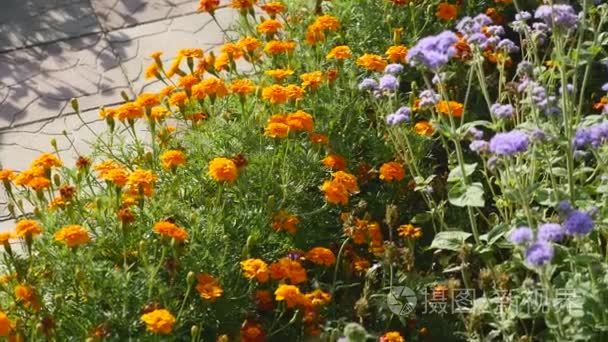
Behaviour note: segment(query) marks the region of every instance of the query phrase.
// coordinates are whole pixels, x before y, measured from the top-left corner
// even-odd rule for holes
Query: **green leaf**
[[[448,177],[447,181],[449,182],[453,182],[460,181],[463,179],[462,174],[462,169],[459,164],[458,166],[451,170]],[[474,173],[476,169],[477,165],[477,163],[472,163],[474,164],[465,164],[464,167],[466,175],[465,176],[467,177]]]
[[[429,248],[430,249],[448,250],[455,251],[459,251],[462,246],[465,242],[472,234],[467,232],[459,231],[445,231],[437,234],[434,239]]]
[[[467,185],[460,183],[456,183],[450,188],[448,196],[449,202],[453,205],[460,207],[470,206],[475,207],[485,207],[484,190],[482,184],[477,182],[471,184]]]

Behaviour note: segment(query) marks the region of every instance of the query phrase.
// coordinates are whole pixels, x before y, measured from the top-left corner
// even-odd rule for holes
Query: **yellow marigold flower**
[[[135,102],[127,102],[117,108],[116,109],[116,118],[122,121],[127,120],[135,120],[143,117],[144,113],[141,106]]]
[[[36,168],[49,169],[55,167],[59,167],[63,166],[63,162],[55,155],[50,153],[44,153],[37,157],[31,164],[31,168]]]
[[[88,243],[90,240],[90,235],[86,229],[79,225],[69,225],[64,227],[57,231],[54,235],[54,240],[64,242],[67,246],[71,248],[76,247],[80,245]]]
[[[184,165],[186,162],[186,158],[183,152],[178,150],[169,150],[164,152],[160,155],[160,159],[164,169],[172,169],[178,166]]]
[[[17,222],[15,227],[15,231],[16,235],[22,238],[33,237],[42,233],[42,228],[37,221],[29,219],[24,219]]]
[[[169,86],[166,86],[159,91],[159,97],[162,98],[169,96],[175,89],[176,88],[172,85],[167,85]]]
[[[345,170],[346,168],[346,160],[341,156],[334,154],[330,154],[322,160],[322,164],[328,168],[338,171]]]
[[[243,274],[246,278],[251,279],[255,278],[259,283],[266,283],[269,278],[268,266],[263,260],[259,259],[253,259],[251,258],[240,262],[241,267]]]
[[[387,64],[385,60],[381,56],[373,54],[365,54],[357,59],[357,65],[358,65],[370,71],[383,72]]]
[[[405,46],[401,45],[396,45],[394,46],[390,46],[385,53],[389,61],[393,63],[405,63],[405,61],[407,54],[408,50]]]
[[[292,235],[296,234],[297,226],[300,222],[299,218],[295,215],[290,214],[283,210],[281,210],[273,216],[273,220],[271,224],[271,228],[276,232],[285,231]]]
[[[317,18],[315,22],[319,25],[320,25],[322,29],[327,30],[336,31],[338,30],[340,25],[339,21],[336,17],[329,15],[324,15],[317,17]]]
[[[326,59],[334,59],[341,60],[349,58],[353,55],[349,47],[345,45],[341,45],[343,46],[337,46],[332,49],[326,56]]]
[[[302,303],[304,298],[298,287],[292,285],[280,284],[275,293],[275,299],[278,301],[285,301],[288,308],[292,308],[298,306]]]
[[[199,6],[197,10],[199,12],[206,12],[212,14],[213,14],[220,4],[220,0],[199,0]]]
[[[247,53],[252,53],[256,50],[262,46],[262,42],[258,39],[254,37],[250,36],[247,36],[242,38],[237,42],[237,46],[244,51],[249,52]]]
[[[235,181],[238,176],[238,169],[236,165],[233,160],[227,158],[221,157],[217,157],[209,162],[208,173],[213,179],[219,182],[231,182]]]
[[[132,191],[141,192],[146,196],[151,196],[153,192],[153,188],[154,184],[157,179],[156,175],[152,171],[140,169],[136,169],[136,170],[130,173],[128,177],[127,183],[130,187]]]
[[[12,329],[13,324],[6,314],[5,312],[0,311],[0,336],[3,337],[8,337]]]
[[[9,169],[0,169],[0,181],[8,181],[12,180],[15,176],[15,174],[13,170]]]
[[[157,94],[149,93],[141,93],[137,98],[135,102],[138,106],[143,107],[152,107],[157,105],[160,104],[160,99],[159,99]]]
[[[219,71],[228,70],[230,65],[230,56],[226,53],[220,53],[218,57],[216,58],[214,62],[213,67],[216,71]]]
[[[284,88],[287,94],[288,99],[294,101],[296,101],[304,98],[305,93],[304,89],[296,85],[292,84],[288,85]]]
[[[315,247],[308,251],[306,255],[306,259],[316,264],[326,266],[332,266],[335,262],[335,255],[330,249],[322,247]]]
[[[66,204],[66,199],[61,196],[55,196],[50,202],[48,206],[49,211],[51,211],[55,210],[59,208],[64,208]]]
[[[0,234],[0,244],[4,244],[3,245],[9,242],[12,237],[13,239],[14,235],[12,232],[3,232],[1,233]]]
[[[21,172],[17,175],[15,176],[13,180],[16,185],[23,186],[27,186],[31,180],[37,177],[42,177],[45,173],[45,169],[41,167],[35,167],[37,168],[33,168],[27,169]]]
[[[149,65],[146,68],[144,72],[144,76],[146,80],[148,80],[154,78],[160,77],[160,73],[158,64],[154,62]]]
[[[184,228],[179,227],[175,224],[168,221],[160,221],[154,224],[153,230],[157,233],[166,237],[174,239],[179,242],[184,242],[188,237],[188,233]]]
[[[405,342],[405,339],[401,336],[399,332],[393,331],[392,332],[388,332],[381,336],[379,340],[379,342]]]
[[[150,117],[156,121],[161,121],[172,115],[172,113],[163,106],[154,106],[156,107],[152,107]]]
[[[231,93],[236,94],[243,97],[254,92],[256,88],[254,84],[251,80],[247,79],[239,79],[241,80],[236,80],[231,83],[230,88]]]
[[[275,19],[268,19],[257,25],[256,29],[258,33],[264,34],[268,34],[268,35],[276,33],[277,31],[283,27],[283,26],[280,21],[279,21]]]
[[[318,307],[326,305],[331,301],[331,296],[330,294],[319,289],[316,289],[312,292],[304,295],[307,302],[311,304],[314,307]]]
[[[216,77],[211,77],[201,81],[197,86],[200,86],[200,91],[209,96],[222,97],[228,94],[228,90],[223,81]]]
[[[201,298],[206,300],[213,301],[223,295],[223,290],[220,285],[218,281],[212,275],[202,273],[197,275],[197,283],[196,288]]]
[[[101,119],[114,118],[116,117],[116,109],[112,108],[102,107],[99,112],[99,116]]]
[[[414,239],[418,239],[423,236],[422,235],[422,229],[418,227],[415,227],[411,224],[404,224],[406,225],[401,225],[398,229],[398,235],[405,238]]]
[[[270,122],[272,123],[268,123],[265,129],[264,135],[273,138],[286,138],[289,134],[290,129],[288,125],[284,123]]]
[[[379,178],[384,181],[389,182],[394,181],[392,180],[401,181],[405,176],[405,171],[403,167],[399,163],[395,162],[390,162],[383,164],[380,168],[379,172],[380,174]]]
[[[350,193],[355,193],[359,191],[359,188],[357,182],[357,178],[353,175],[343,171],[339,171],[332,173],[333,182],[336,182],[344,186],[346,190]]]
[[[347,190],[344,185],[338,182],[332,181],[325,181],[321,187],[321,189],[324,193],[326,201],[333,204],[340,204],[344,205],[348,204],[349,194]]]
[[[458,5],[448,4],[450,3],[444,2],[439,4],[437,9],[436,16],[441,19],[447,21],[451,20],[457,17],[458,13]]]
[[[170,334],[176,321],[175,317],[166,309],[158,309],[151,312],[142,315],[140,318],[146,325],[148,331],[158,334]]]
[[[168,69],[165,70],[165,72],[166,76],[170,78],[176,74],[177,73],[181,73],[181,71],[180,66],[184,56],[178,54],[174,60],[171,63]]]
[[[181,107],[179,106],[184,106],[188,99],[186,92],[181,91],[172,94],[169,100],[170,105]]]
[[[320,133],[314,133],[314,132],[310,134],[310,139],[312,143],[319,144],[326,144],[329,142],[329,138],[325,135]]]
[[[237,9],[242,9],[240,10],[252,8],[257,2],[257,0],[232,0],[231,3],[231,7]]]
[[[121,187],[125,185],[127,181],[129,174],[127,170],[117,163],[110,160],[108,160],[103,162],[96,165],[94,169],[98,172],[98,176],[102,179],[106,181],[111,182]]]
[[[427,136],[432,136],[434,133],[434,129],[430,123],[427,120],[423,120],[418,122],[414,125],[414,130],[417,134]]]
[[[282,104],[287,102],[288,96],[286,88],[282,86],[276,84],[263,88],[262,93],[262,98],[267,101],[273,104]]]
[[[199,82],[200,80],[197,76],[190,74],[183,76],[178,79],[178,84],[180,87],[188,89]]]
[[[315,72],[305,73],[301,75],[300,74],[300,78],[303,82],[302,81],[302,86],[304,89],[309,88],[314,89],[312,90],[317,89],[319,85],[323,82],[323,74],[319,71],[313,71]]]
[[[277,81],[279,82],[288,77],[292,75],[293,75],[294,71],[290,69],[271,69],[273,70],[269,70],[265,71],[265,74],[273,78]]]
[[[203,50],[200,48],[183,48],[178,51],[178,56],[184,57],[195,58],[202,58],[204,57]]]
[[[314,121],[311,115],[301,110],[299,110],[296,112],[288,115],[285,119],[285,123],[289,126],[290,130],[296,131],[300,131],[304,130],[309,132],[313,130]]]
[[[285,11],[285,6],[283,3],[279,2],[270,2],[260,6],[262,10],[271,16],[276,16],[276,15]]]
[[[463,104],[455,101],[447,101],[443,100],[436,104],[436,110],[440,113],[446,115],[450,115],[454,117],[459,118],[463,115],[464,108]]]

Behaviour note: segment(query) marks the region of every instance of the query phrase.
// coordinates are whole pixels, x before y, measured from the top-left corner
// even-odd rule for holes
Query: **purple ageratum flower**
[[[483,131],[482,131],[475,127],[472,127],[468,129],[467,133],[475,139],[477,140],[482,139],[484,134]]]
[[[514,113],[514,109],[512,105],[508,104],[503,105],[498,103],[496,103],[491,106],[491,113],[496,117],[500,119],[507,119],[512,118]]]
[[[532,131],[531,138],[534,140],[542,141],[546,141],[547,140],[547,136],[543,130],[539,128],[537,128]]]
[[[478,154],[488,152],[489,148],[489,144],[487,141],[481,140],[473,140],[470,144],[469,146],[470,150]]]
[[[538,240],[540,241],[553,242],[557,242],[562,240],[565,236],[565,232],[562,226],[558,224],[554,223],[546,223],[538,226]]]
[[[389,74],[396,75],[400,73],[404,70],[404,66],[400,64],[396,63],[392,63],[394,64],[388,64],[385,68],[384,73]]]
[[[487,32],[491,34],[492,35],[501,36],[505,34],[505,31],[503,27],[498,25],[492,25],[486,27]]]
[[[497,45],[497,49],[505,51],[508,53],[515,53],[519,52],[519,47],[512,41],[508,39],[502,39]]]
[[[570,83],[566,85],[567,92],[569,93],[573,93],[574,88],[572,84],[571,85]],[[562,95],[563,95],[563,87],[560,86],[559,90],[559,94]]]
[[[432,90],[424,90],[419,94],[420,104],[419,102],[420,107],[427,107],[432,106],[438,103],[441,97]]]
[[[359,83],[358,88],[361,90],[374,90],[378,88],[378,84],[376,80],[370,78],[366,78]]]
[[[515,15],[515,19],[519,21],[525,21],[531,19],[532,17],[531,13],[530,13],[526,11],[520,11]]]
[[[608,92],[608,83],[606,83],[602,85],[601,89],[606,92]]]
[[[562,4],[557,4],[553,5],[542,5],[538,7],[534,14],[535,18],[543,20],[547,25],[552,26],[552,25],[559,26],[566,28],[575,28],[578,24],[579,18],[577,14],[574,10],[570,5]]]
[[[572,210],[568,215],[566,219],[562,224],[565,230],[565,233],[569,235],[576,235],[580,236],[589,234],[593,230],[594,223],[590,215],[579,210]]]
[[[543,241],[538,241],[526,248],[525,255],[526,261],[530,264],[536,266],[541,266],[546,264],[550,262],[553,258],[554,254],[554,250],[552,246],[548,243]]]
[[[523,132],[517,130],[513,130],[505,133],[499,133],[494,136],[490,141],[490,151],[495,154],[501,156],[508,156],[523,152],[528,149],[529,142],[529,138],[527,134]]]
[[[603,121],[603,122],[595,124],[591,126],[587,127],[578,128],[573,139],[573,144],[575,148],[581,148],[586,146],[590,146],[594,148],[597,148],[604,142],[608,139],[608,121]]]
[[[533,239],[533,231],[528,227],[523,226],[513,230],[509,235],[509,241],[517,245],[523,245],[528,243],[532,241]]]
[[[567,215],[568,214],[574,209],[568,200],[563,200],[559,202],[556,209],[561,214]]]
[[[382,76],[379,81],[379,87],[381,90],[392,91],[396,91],[399,87],[399,83],[398,79],[394,76],[390,74],[385,74],[387,75]]]
[[[493,156],[489,158],[486,164],[488,170],[493,171],[495,170],[499,163],[499,159],[495,156]]]
[[[458,40],[457,36],[451,31],[445,31],[435,36],[429,36],[419,40],[417,44],[408,51],[407,57],[407,61],[413,66],[421,65],[433,70],[436,70],[448,63],[450,58],[456,53],[456,49],[453,46]]]
[[[386,118],[386,120],[387,124],[393,126],[410,120],[411,109],[408,107],[403,107],[399,108],[395,113],[389,114]]]

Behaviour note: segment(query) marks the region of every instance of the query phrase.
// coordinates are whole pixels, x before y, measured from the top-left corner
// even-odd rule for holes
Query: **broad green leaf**
[[[456,183],[450,188],[448,196],[449,202],[453,205],[460,207],[470,206],[475,207],[485,207],[484,190],[482,184],[477,182],[471,184],[467,185],[460,183]]]
[[[462,174],[462,169],[459,165],[450,171],[447,181],[449,182],[453,182],[460,181],[463,179]],[[467,177],[474,173],[476,169],[477,165],[477,163],[472,163],[474,164],[465,164],[464,167],[466,174],[465,176]]]
[[[437,234],[434,239],[429,248],[430,249],[448,250],[455,251],[459,251],[462,246],[465,242],[472,234],[467,232],[459,231],[445,231]]]

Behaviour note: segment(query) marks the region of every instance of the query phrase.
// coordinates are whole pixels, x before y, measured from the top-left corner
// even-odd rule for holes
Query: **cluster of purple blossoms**
[[[548,242],[539,240],[532,244],[526,249],[525,254],[526,261],[530,264],[536,266],[541,266],[551,262],[554,256],[554,249],[552,245]]]
[[[578,210],[571,210],[568,214],[565,220],[562,224],[567,235],[580,236],[589,234],[592,230],[594,226],[593,220],[589,214]]]
[[[428,36],[418,41],[417,44],[408,51],[407,58],[408,63],[413,66],[419,66],[421,65],[432,70],[436,70],[448,63],[451,57],[455,55],[457,51],[453,45],[458,41],[458,37],[451,31],[445,31],[435,36]]]
[[[487,141],[483,140],[473,140],[470,144],[469,146],[470,150],[478,154],[485,153],[489,151],[489,144]]]
[[[439,102],[440,98],[441,97],[432,90],[427,89],[420,92],[419,97],[420,101],[419,106],[423,108],[429,107],[433,106]]]
[[[384,91],[391,92],[395,92],[399,87],[399,81],[396,77],[391,74],[385,74],[380,78],[379,83],[379,90]]]
[[[404,106],[400,108],[394,113],[390,114],[386,117],[386,122],[387,124],[392,126],[397,125],[403,122],[407,122],[410,121],[411,109],[408,107]]]
[[[555,223],[547,223],[539,225],[538,230],[538,240],[542,241],[551,242],[558,242],[562,240],[565,236],[565,231],[563,227],[559,224]]]
[[[526,133],[517,130],[513,130],[505,133],[498,133],[490,140],[489,145],[489,150],[494,154],[501,156],[510,156],[519,153],[524,152],[528,149],[529,143],[529,137]]]
[[[588,146],[590,146],[594,148],[598,148],[602,143],[608,140],[608,121],[605,120],[601,122],[588,127],[578,128],[573,139],[573,144],[575,148],[582,148]]]
[[[467,134],[475,139],[482,139],[484,135],[483,131],[475,127],[471,127],[467,130]]]
[[[379,89],[378,88],[378,83],[376,80],[369,78],[365,78],[359,83],[358,88],[363,91],[367,90],[371,91]]]
[[[533,240],[534,239],[534,235],[532,230],[528,227],[524,226],[514,229],[510,234],[508,239],[511,243],[518,245],[523,245],[527,244]]]
[[[494,47],[500,51],[504,51],[507,53],[514,53],[519,51],[519,47],[516,46],[514,42],[508,39],[503,39],[501,38],[505,33],[503,26],[491,25],[493,20],[484,14],[480,14],[475,17],[465,17],[459,21],[456,27],[458,31],[462,35],[469,45],[477,46],[482,50],[483,50],[489,47]]]
[[[534,17],[538,19],[543,20],[546,25],[551,26],[560,27],[568,29],[572,29],[578,27],[579,18],[577,14],[572,7],[572,6],[564,4],[557,4],[553,5],[542,5],[537,8],[535,12]]]
[[[384,72],[386,74],[396,75],[404,71],[404,67],[402,64],[396,63],[391,63],[393,64],[389,64],[385,67]]]
[[[503,105],[499,103],[496,103],[491,106],[490,110],[492,115],[499,119],[508,119],[512,118],[514,113],[514,109],[512,105],[511,104],[507,104]]]
[[[547,115],[555,115],[560,113],[560,109],[556,106],[557,101],[557,97],[552,95],[547,95],[547,90],[543,86],[538,83],[534,81],[528,76],[524,75],[522,78],[522,82],[519,84],[517,89],[519,93],[529,92],[530,98],[531,96],[532,103]]]

